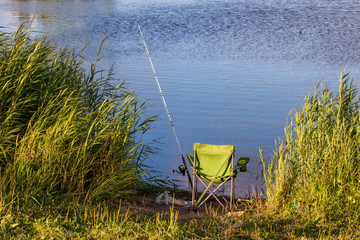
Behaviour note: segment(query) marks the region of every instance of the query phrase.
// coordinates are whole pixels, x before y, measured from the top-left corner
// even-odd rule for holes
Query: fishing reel
[[[181,165],[177,168],[180,170],[177,170],[173,169],[173,173],[175,173],[175,172],[183,175],[184,177],[185,175],[186,167],[183,165]]]

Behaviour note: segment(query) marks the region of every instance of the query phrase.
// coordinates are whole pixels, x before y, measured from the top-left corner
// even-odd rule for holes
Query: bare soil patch
[[[136,196],[138,197],[130,204],[126,206],[134,213],[139,212],[143,214],[152,215],[159,213],[165,215],[169,215],[173,212],[178,212],[178,219],[190,219],[195,217],[216,216],[223,214],[229,216],[235,216],[240,214],[243,212],[253,211],[253,203],[248,199],[242,199],[236,198],[234,202],[234,211],[231,213],[229,213],[229,209],[224,209],[218,202],[214,197],[210,197],[208,201],[195,211],[191,211],[191,207],[186,207],[169,204],[170,205],[156,203],[155,198],[156,200],[157,195],[151,194],[144,194]],[[191,192],[185,191],[179,191],[174,194],[175,198],[180,200],[191,201]],[[222,203],[226,205],[225,201],[221,199]]]

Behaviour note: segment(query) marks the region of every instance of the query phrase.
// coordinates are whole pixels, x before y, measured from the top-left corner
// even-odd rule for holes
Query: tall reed
[[[320,90],[316,88],[313,96],[309,93],[305,100],[305,104],[298,110],[294,110],[285,129],[285,139],[276,141],[276,150],[268,163],[260,149],[260,153],[263,164],[267,189],[268,205],[270,209],[289,209],[289,204],[294,201],[303,203],[303,210],[311,215],[315,221],[336,221],[349,223],[359,223],[360,217],[360,127],[359,100],[357,87],[348,76],[341,73],[338,92],[332,92],[329,88],[321,86]]]
[[[139,102],[135,93],[126,90],[123,83],[117,86],[111,85],[117,80],[113,78],[111,70],[97,70],[96,63],[101,59],[99,55],[88,71],[84,68],[79,53],[62,49],[48,42],[45,37],[30,38],[30,31],[21,27],[12,35],[4,34],[0,36],[0,178],[0,196],[8,202],[14,199],[44,199],[44,196],[60,196],[81,197],[88,200],[112,198],[133,192],[135,183],[140,179],[139,164],[140,151],[145,153],[152,150],[142,146],[139,141],[151,124],[153,117],[146,117],[144,110],[146,103]]]

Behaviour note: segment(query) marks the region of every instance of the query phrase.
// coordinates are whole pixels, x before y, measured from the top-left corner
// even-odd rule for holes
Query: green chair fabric
[[[233,167],[234,163],[235,147],[234,145],[217,145],[198,143],[194,143],[193,148],[193,154],[188,154],[186,155],[193,170],[193,182],[192,199],[193,209],[197,208],[201,205],[212,195],[224,208],[224,206],[215,195],[215,192],[226,182],[231,180],[230,209],[232,208],[232,203],[234,195],[234,179],[239,171],[246,171],[246,165],[250,159],[245,157],[239,158],[236,167]],[[197,180],[200,180],[205,187],[205,189],[199,198],[195,200],[197,193]],[[208,190],[210,193],[203,201],[203,198]],[[207,185],[201,180],[204,180],[209,183]],[[215,190],[210,190],[211,186],[213,186]],[[214,183],[218,185],[216,188]]]
[[[196,166],[195,173],[201,178],[209,182],[211,181],[213,177],[215,178],[214,183],[220,183],[224,181],[228,177],[232,174],[231,158],[235,150],[235,145],[214,145],[198,143],[194,143],[193,149],[196,155]],[[194,167],[194,160],[193,156],[188,154],[187,156],[189,160],[191,166]]]
[[[235,152],[235,145],[214,145],[210,144],[194,143],[193,148],[193,155],[187,155],[193,170],[193,179],[192,202],[193,209],[196,209],[200,206],[212,195],[224,208],[224,206],[216,196],[215,193],[223,184],[229,180],[231,180],[230,207],[232,209],[232,201],[234,193],[233,168],[233,160]],[[197,200],[195,199],[197,194],[197,179],[205,186],[205,189],[201,195]],[[205,195],[209,190],[210,194],[206,198]],[[214,182],[219,185],[216,187],[214,186]],[[209,189],[213,186],[215,189],[213,190]],[[202,180],[210,183],[206,184]]]

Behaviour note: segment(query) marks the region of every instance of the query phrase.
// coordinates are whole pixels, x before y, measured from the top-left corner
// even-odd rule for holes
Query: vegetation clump
[[[353,81],[346,75],[341,74],[338,93],[332,92],[329,88],[321,86],[320,92],[316,87],[313,96],[309,93],[305,100],[305,104],[298,110],[294,111],[285,129],[285,139],[276,142],[276,149],[268,164],[261,152],[267,189],[267,207],[277,211],[286,209],[301,210],[308,218],[319,224],[332,223],[339,226],[357,227],[360,220],[360,131],[359,96],[357,88]]]
[[[42,37],[38,39],[29,37],[30,32],[21,27],[12,35],[2,33],[0,37],[0,180],[0,210],[13,201],[21,201],[25,203],[29,200],[39,202],[56,197],[66,197],[71,199],[100,200],[112,199],[134,192],[134,184],[140,179],[141,169],[139,159],[141,152],[145,156],[150,149],[140,144],[139,140],[149,127],[153,118],[144,116],[145,103],[139,102],[134,92],[126,91],[123,83],[113,87],[115,80],[110,70],[96,70],[96,63],[102,58],[98,55],[96,61],[91,63],[88,73],[83,66],[80,55],[68,50],[60,49]]]
[[[360,212],[360,160],[360,123],[358,91],[347,75],[340,77],[339,93],[333,93],[327,87],[308,96],[304,105],[300,110],[295,110],[285,130],[285,139],[277,141],[275,151],[269,162],[260,154],[264,164],[264,175],[267,187],[266,200],[260,198],[240,199],[235,204],[236,213],[228,214],[211,206],[205,206],[205,215],[187,212],[181,216],[174,206],[169,206],[168,212],[154,212],[150,201],[155,198],[152,185],[140,184],[147,192],[140,195],[134,194],[144,172],[141,159],[153,150],[147,146],[140,143],[141,137],[148,130],[153,119],[144,114],[145,103],[139,102],[134,92],[126,91],[123,83],[117,86],[112,85],[115,80],[110,70],[97,70],[96,63],[102,58],[98,56],[95,63],[91,63],[88,71],[82,67],[79,54],[58,48],[43,37],[36,39],[28,37],[32,33],[20,27],[13,35],[0,32],[0,238],[5,239],[312,239],[352,239],[360,237],[358,228]],[[122,200],[129,194],[132,202]]]

